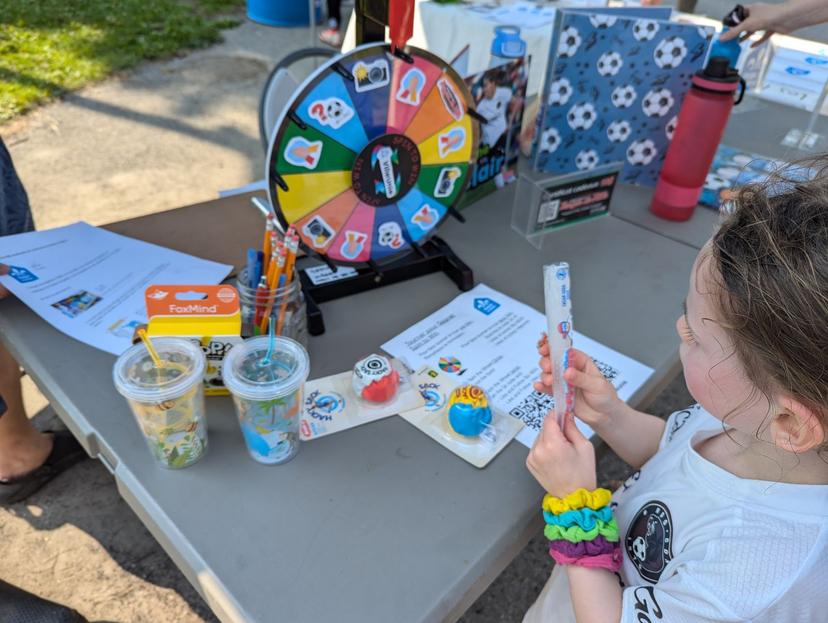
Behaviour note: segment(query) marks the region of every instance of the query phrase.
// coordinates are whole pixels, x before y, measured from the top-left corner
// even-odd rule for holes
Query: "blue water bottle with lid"
[[[520,37],[520,27],[507,25],[505,26],[499,26],[494,29],[495,36],[492,41],[491,48],[491,54],[489,68],[497,67],[504,64],[512,59],[521,58],[526,55],[526,42]]]
[[[728,59],[728,64],[731,69],[735,69],[741,52],[741,45],[738,37],[726,42],[722,42],[718,36],[711,47],[709,58],[718,57],[724,57]],[[748,10],[739,3],[722,19],[723,29],[721,34],[738,25],[748,17]]]

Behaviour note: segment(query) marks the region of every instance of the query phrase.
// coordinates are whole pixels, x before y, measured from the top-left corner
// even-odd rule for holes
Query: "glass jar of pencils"
[[[264,287],[257,288],[251,287],[247,267],[239,272],[236,286],[240,297],[242,328],[242,337],[248,337],[267,334],[269,318],[273,323],[276,334],[294,339],[306,348],[308,340],[306,305],[298,275],[294,274],[289,284],[275,289]]]

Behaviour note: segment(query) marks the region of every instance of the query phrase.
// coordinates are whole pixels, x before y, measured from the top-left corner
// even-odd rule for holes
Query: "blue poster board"
[[[703,66],[714,31],[710,28],[613,14],[561,11],[552,40],[534,151],[534,165],[537,170],[562,174],[591,169],[602,164],[624,161],[620,182],[655,186],[674,129],[678,113],[693,74]]]

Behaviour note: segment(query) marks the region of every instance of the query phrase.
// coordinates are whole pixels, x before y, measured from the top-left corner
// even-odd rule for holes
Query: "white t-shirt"
[[[483,96],[477,106],[477,112],[487,120],[487,123],[481,125],[483,143],[492,147],[507,129],[506,117],[509,103],[512,97],[512,92],[509,88],[503,87],[497,87],[493,97],[489,99]]]
[[[703,621],[771,623],[828,622],[828,486],[775,483],[740,478],[707,461],[694,450],[700,442],[723,431],[721,423],[697,405],[670,415],[657,453],[614,494],[613,502],[625,557],[620,575],[624,585],[621,623],[699,623]],[[526,616],[523,623],[574,621],[566,573],[557,566],[545,588]]]

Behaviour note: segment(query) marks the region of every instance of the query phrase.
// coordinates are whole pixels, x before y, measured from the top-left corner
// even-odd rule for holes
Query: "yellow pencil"
[[[276,262],[283,247],[282,242],[276,242],[273,248],[267,273],[268,289],[274,289],[276,282],[274,279],[274,275],[276,270]]]
[[[267,274],[269,266],[268,266],[272,253],[272,234],[274,230],[274,218],[273,214],[268,214],[266,222],[266,226],[264,234],[263,248],[264,263],[262,271],[263,274]]]
[[[263,335],[268,327],[268,321],[270,317],[276,297],[276,292],[280,277],[286,264],[286,259],[287,249],[286,245],[280,243],[278,256],[273,263],[272,280],[269,280],[269,290],[267,307],[260,323],[260,330]]]
[[[288,243],[288,255],[285,268],[285,290],[291,283],[293,278],[295,265],[296,255],[298,251],[299,241],[298,236],[294,232]],[[284,295],[281,305],[276,328],[276,334],[281,335],[282,328],[284,321],[287,307],[288,297]]]

